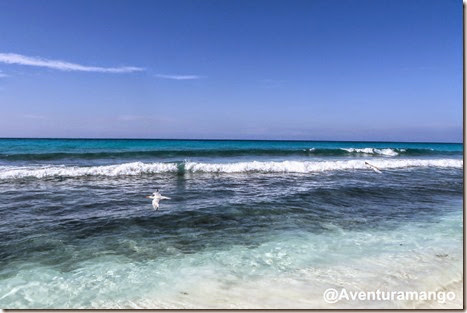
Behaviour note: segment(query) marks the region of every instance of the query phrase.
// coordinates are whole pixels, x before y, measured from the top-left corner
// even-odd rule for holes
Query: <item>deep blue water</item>
[[[356,268],[380,265],[373,278],[383,280],[388,267],[382,260],[397,256],[406,267],[415,266],[414,253],[428,264],[434,263],[439,255],[462,255],[463,144],[417,143],[267,141],[237,141],[2,139],[0,145],[0,308],[223,307],[239,304],[242,290],[264,302],[264,286],[285,277],[293,281],[292,285],[304,280],[303,271],[319,272],[330,285],[344,278],[329,274],[334,269],[352,265]],[[150,200],[143,198],[157,188],[172,199],[161,202],[160,211],[152,210]],[[457,268],[462,259],[448,258],[450,266]],[[382,173],[375,172],[365,162],[377,167]],[[199,285],[205,286],[206,293],[200,293]],[[433,268],[426,269],[434,276]]]

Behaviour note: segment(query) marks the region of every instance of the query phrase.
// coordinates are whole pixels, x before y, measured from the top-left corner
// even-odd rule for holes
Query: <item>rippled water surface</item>
[[[451,288],[462,280],[462,211],[463,165],[461,144],[418,144],[396,143],[224,141],[108,140],[5,140],[0,140],[0,308],[333,308],[322,301],[322,293],[327,287],[350,286],[361,289],[376,285],[386,288]],[[162,200],[160,210],[154,211],[146,196],[157,188],[172,200]],[[372,170],[365,162],[377,167],[382,173]],[[406,303],[402,307],[415,307],[420,304]],[[385,307],[398,307],[391,302]]]

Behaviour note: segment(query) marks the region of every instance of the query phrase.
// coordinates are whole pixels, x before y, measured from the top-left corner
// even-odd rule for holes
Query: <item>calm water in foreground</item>
[[[385,308],[462,307],[462,238],[463,166],[461,144],[376,143],[368,142],[206,141],[135,140],[58,140],[0,139],[0,308],[350,308],[354,307]],[[453,290],[458,298],[446,304],[417,302],[347,302],[328,305],[321,296],[326,288],[343,288],[350,290]],[[160,211],[152,210],[150,200],[143,198],[157,189],[173,199],[162,202]],[[377,166],[383,173],[377,173],[365,165],[365,161]]]

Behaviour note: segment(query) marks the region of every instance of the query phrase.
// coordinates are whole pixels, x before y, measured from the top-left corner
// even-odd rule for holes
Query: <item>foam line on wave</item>
[[[0,179],[40,178],[59,177],[109,176],[111,177],[120,176],[133,176],[147,174],[172,173],[268,173],[308,173],[343,170],[369,170],[362,160],[343,160],[341,161],[297,161],[263,162],[258,161],[227,163],[211,163],[193,162],[171,163],[150,163],[134,162],[115,165],[80,167],[74,166],[50,166],[30,167],[0,166]],[[433,160],[419,159],[379,159],[377,160],[371,160],[371,163],[381,169],[392,169],[418,167],[463,168],[463,161],[459,159],[437,159]]]

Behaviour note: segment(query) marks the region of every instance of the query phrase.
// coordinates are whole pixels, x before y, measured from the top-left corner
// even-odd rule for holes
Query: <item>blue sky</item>
[[[0,0],[0,137],[85,137],[279,139],[419,141],[439,141],[460,142],[462,138],[462,2],[446,0],[340,0],[274,1],[270,0],[168,1],[10,1]]]

